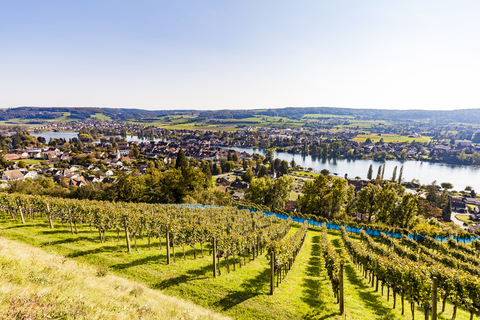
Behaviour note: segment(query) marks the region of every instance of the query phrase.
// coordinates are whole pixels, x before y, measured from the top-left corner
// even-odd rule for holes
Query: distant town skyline
[[[442,110],[480,108],[480,98],[477,93],[480,82],[480,41],[479,1],[421,1],[295,1],[251,1],[233,2],[211,1],[193,2],[101,0],[97,1],[66,2],[25,0],[0,3],[0,108],[25,106],[138,108],[150,110],[167,109],[252,109],[294,107],[337,107],[354,108]]]

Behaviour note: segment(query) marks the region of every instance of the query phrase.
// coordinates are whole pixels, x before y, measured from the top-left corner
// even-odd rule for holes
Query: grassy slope
[[[170,297],[139,284],[114,275],[97,276],[97,271],[91,267],[77,263],[73,260],[50,254],[41,249],[0,237],[0,319],[59,319],[194,319],[218,319],[225,318],[209,311],[174,297]]]
[[[34,226],[28,224],[24,226],[0,219],[0,235],[46,249],[58,255],[65,256],[94,266],[103,263],[109,266],[111,272],[142,283],[153,289],[160,290],[169,295],[180,297],[223,314],[240,319],[372,319],[411,319],[409,309],[403,318],[398,310],[391,310],[391,303],[367,285],[354,265],[347,265],[345,271],[346,317],[338,315],[338,306],[335,301],[326,272],[320,246],[320,232],[313,229],[309,230],[303,247],[286,279],[275,291],[275,296],[269,296],[269,263],[264,255],[240,268],[237,261],[237,270],[227,274],[224,260],[221,265],[222,275],[214,280],[212,273],[212,262],[205,245],[205,258],[193,259],[193,249],[187,249],[187,260],[183,261],[182,248],[176,248],[176,263],[170,266],[166,265],[165,242],[161,251],[158,248],[158,240],[152,240],[152,251],[148,250],[146,239],[136,239],[140,251],[127,254],[122,237],[117,245],[115,233],[108,234],[107,243],[101,244],[96,233],[90,234],[87,227],[80,231],[78,235],[72,235],[57,222],[55,230],[49,230],[45,224]],[[340,234],[334,232],[330,234],[332,242],[341,250]],[[468,319],[466,310],[458,310],[457,319]],[[418,309],[415,317],[421,320],[422,310]],[[451,316],[451,308],[449,304],[445,314]],[[297,230],[293,227],[288,236]],[[198,256],[200,250],[197,245]],[[446,315],[439,318],[446,319]]]

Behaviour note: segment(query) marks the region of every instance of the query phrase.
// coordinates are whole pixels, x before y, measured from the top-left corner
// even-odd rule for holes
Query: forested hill
[[[290,118],[299,119],[305,116],[311,116],[320,115],[328,117],[328,115],[354,117],[369,120],[403,120],[426,121],[435,121],[441,123],[463,123],[480,124],[480,109],[467,109],[447,111],[417,110],[360,109],[324,107],[292,107],[273,109],[231,110],[200,111],[196,110],[151,110],[90,107],[18,107],[6,109],[0,109],[0,121],[7,121],[13,119],[27,119],[32,121],[61,119],[68,112],[68,120],[83,120],[92,118],[99,114],[106,118],[119,121],[134,120],[146,120],[153,118],[170,115],[197,115],[199,120],[222,119],[241,119],[260,115],[269,116],[280,116]]]

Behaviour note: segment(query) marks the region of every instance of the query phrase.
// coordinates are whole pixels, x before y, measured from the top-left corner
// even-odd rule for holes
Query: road
[[[451,221],[460,226],[461,228],[466,229],[467,229],[467,226],[464,226],[464,222],[456,218],[455,215],[460,214],[456,212],[452,212],[451,215]]]

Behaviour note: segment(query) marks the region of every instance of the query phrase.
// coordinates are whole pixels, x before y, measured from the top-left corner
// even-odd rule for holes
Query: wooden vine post
[[[433,277],[432,286],[432,314],[431,319],[433,320],[437,320],[437,291],[438,281],[436,277]]]
[[[216,254],[217,256],[216,249],[216,239],[217,238],[213,237],[213,274],[215,279],[217,276],[217,267]]]
[[[339,302],[340,311],[340,314],[344,314],[344,288],[343,269],[343,261],[340,265],[339,280],[340,283],[339,286],[340,304]]]
[[[169,266],[171,262],[170,261],[170,239],[169,232],[169,228],[167,225],[166,230],[166,238],[167,254],[167,263]]]
[[[275,278],[275,254],[273,250],[271,253],[271,273],[270,290],[270,295],[272,295],[274,294]]]
[[[128,250],[129,254],[131,252],[131,248],[129,234],[127,223],[127,218],[124,219],[125,232],[127,245]]]

